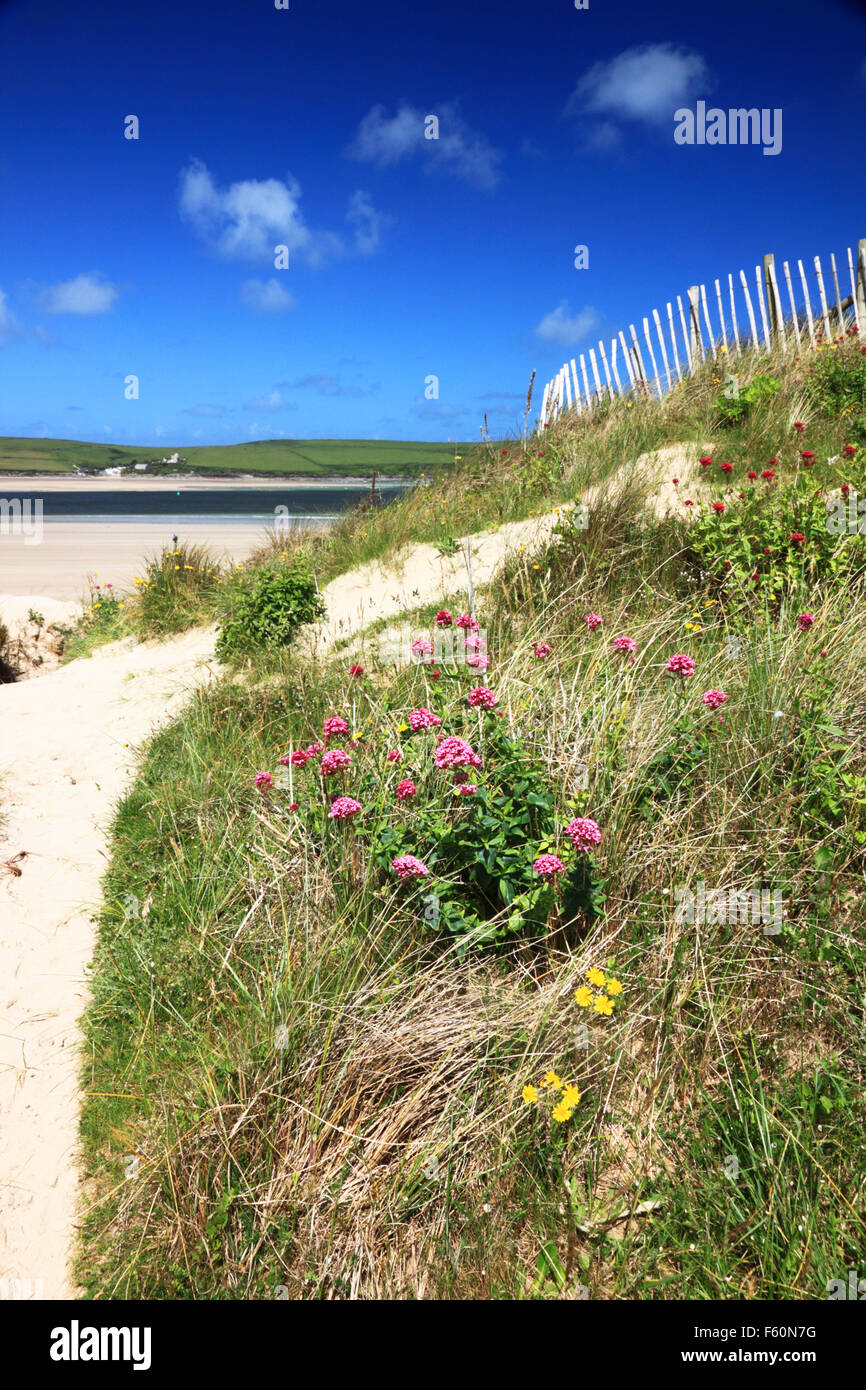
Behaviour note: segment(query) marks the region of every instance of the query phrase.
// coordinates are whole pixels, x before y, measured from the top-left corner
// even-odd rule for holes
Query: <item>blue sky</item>
[[[770,249],[780,258],[838,255],[866,233],[864,112],[866,108],[866,10],[839,0],[726,0],[724,7],[594,0],[582,11],[569,0],[442,0],[435,5],[377,0],[293,0],[281,11],[269,0],[149,0],[145,7],[98,0],[8,0],[0,5],[0,433],[129,443],[206,444],[279,437],[476,438],[484,410],[495,435],[517,430],[531,369],[542,383],[573,355],[701,280],[752,267]],[[755,145],[685,146],[674,143],[674,111],[702,99],[714,106],[782,109],[782,150],[771,156]],[[574,246],[588,246],[589,269],[574,268]],[[288,269],[273,265],[276,245],[289,246]],[[128,115],[139,118],[139,139],[123,138]],[[439,140],[423,137],[429,115],[439,119]],[[139,399],[124,398],[128,376],[138,376]],[[429,377],[438,378],[438,398],[425,398]]]

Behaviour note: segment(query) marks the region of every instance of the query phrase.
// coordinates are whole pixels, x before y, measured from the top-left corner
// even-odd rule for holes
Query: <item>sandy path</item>
[[[134,746],[179,707],[191,685],[209,674],[205,662],[213,650],[213,631],[198,630],[162,644],[117,645],[37,679],[0,687],[0,927],[0,1298],[13,1296],[4,1280],[31,1280],[31,1297],[74,1297],[67,1268],[75,1207],[77,1176],[74,1155],[77,1138],[78,1020],[86,997],[85,968],[93,949],[92,912],[99,899],[99,881],[105,869],[106,824],[134,766]],[[1,863],[23,851],[18,878]]]
[[[0,826],[0,1297],[10,1296],[7,1280],[31,1281],[31,1297],[74,1297],[67,1262],[73,1239],[77,1182],[76,1160],[79,1061],[77,1021],[86,1002],[86,969],[94,944],[93,917],[106,860],[106,829],[114,806],[134,769],[135,745],[178,709],[190,688],[211,673],[214,630],[198,630],[161,644],[119,643],[38,678],[0,688],[0,807],[7,819]],[[336,579],[323,591],[329,616],[318,632],[318,644],[325,649],[378,618],[394,616],[468,587],[463,554],[442,558],[432,545],[409,546],[394,569],[371,563]],[[471,537],[473,576],[477,588],[487,582],[507,551],[523,543],[529,550],[551,532],[558,512]],[[2,865],[24,851],[18,877]]]

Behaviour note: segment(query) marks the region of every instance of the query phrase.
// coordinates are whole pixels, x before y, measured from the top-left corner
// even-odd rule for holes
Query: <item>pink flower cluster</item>
[[[613,645],[614,650],[618,652],[633,653],[637,651],[637,644],[636,640],[625,636],[614,638]]]
[[[258,788],[269,788],[273,786],[274,779],[270,772],[260,772],[255,775],[255,786]]]
[[[437,612],[435,619],[435,625],[440,628],[450,628],[453,624],[453,619],[450,611],[442,609]]]
[[[481,766],[481,759],[468,742],[457,736],[450,736],[443,739],[439,744],[434,755],[435,766],[440,769],[450,767],[472,766],[477,767]]]
[[[600,615],[593,613],[589,613],[584,617],[584,621],[587,627],[592,631],[602,624],[603,620]]]
[[[396,857],[392,862],[392,868],[400,880],[405,880],[411,878],[428,876],[430,871],[426,865],[415,856],[408,854]]]
[[[571,841],[574,848],[579,851],[587,851],[600,843],[602,837],[600,828],[594,820],[583,817],[576,817],[566,826],[565,832]]]
[[[432,656],[434,651],[433,645],[429,640],[423,639],[417,639],[411,643],[411,650],[414,655],[419,657]]]
[[[553,854],[543,854],[536,858],[533,864],[533,872],[537,875],[552,881],[555,875],[565,872],[566,867],[560,858]]]
[[[454,785],[455,793],[463,796],[467,796],[476,794],[478,790],[477,784],[465,783]]]
[[[420,708],[413,710],[409,713],[408,720],[411,730],[415,732],[425,728],[440,727],[442,722],[441,718],[434,713],[423,707]]]
[[[479,686],[470,690],[467,697],[468,704],[472,707],[479,707],[491,710],[498,704],[498,700],[494,692],[487,687],[483,686]]]
[[[476,653],[466,656],[466,666],[472,669],[483,670],[488,670],[491,664],[491,659],[489,655],[481,653]]]
[[[696,664],[693,658],[685,654],[680,653],[672,656],[668,660],[666,668],[668,672],[680,674],[685,678],[690,677],[694,672],[696,668]]]
[[[342,819],[347,819],[360,812],[362,808],[360,803],[352,797],[344,796],[334,798],[329,813],[329,818]]]
[[[338,716],[332,716],[325,720],[323,726],[323,732],[326,739],[335,736],[349,733],[349,727],[346,721],[342,718]]]
[[[552,646],[548,643],[542,642],[533,644],[533,653],[536,658],[544,659],[551,655],[552,651]]]
[[[331,749],[323,753],[321,764],[321,768],[323,775],[327,776],[351,766],[353,757],[342,749]]]
[[[701,699],[703,704],[714,710],[718,709],[724,703],[729,699],[728,695],[722,691],[717,689],[709,689],[703,693]]]
[[[393,749],[388,752],[387,757],[387,762],[401,762],[403,759],[403,752],[399,749]]]
[[[456,626],[461,629],[475,631],[479,630],[478,620],[469,614],[462,614],[456,620]]]
[[[804,613],[798,616],[797,621],[801,631],[806,631],[815,623],[815,616],[810,613]]]
[[[312,744],[303,749],[295,750],[291,755],[282,757],[278,760],[282,765],[286,766],[290,764],[297,766],[303,766],[312,758],[323,752],[323,744]]]
[[[417,794],[417,788],[411,779],[404,779],[397,784],[396,791],[396,796],[398,800],[404,800],[412,797]]]

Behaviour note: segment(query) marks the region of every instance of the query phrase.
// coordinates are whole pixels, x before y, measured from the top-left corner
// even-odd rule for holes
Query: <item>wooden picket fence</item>
[[[781,269],[790,312],[786,315],[773,255],[768,253],[755,269],[755,292],[760,328],[745,271],[740,270],[738,286],[733,275],[728,273],[726,292],[718,278],[714,282],[714,294],[704,284],[690,287],[685,300],[677,294],[675,308],[669,300],[664,316],[654,309],[650,314],[660,356],[656,357],[649,317],[642,317],[643,345],[633,323],[610,340],[609,353],[603,340],[588,350],[589,372],[585,354],[579,354],[580,374],[574,357],[544,387],[539,423],[542,428],[568,410],[583,412],[614,395],[663,395],[708,358],[734,360],[745,350],[768,350],[774,345],[797,350],[807,342],[815,347],[816,335],[826,342],[855,323],[866,344],[866,238],[860,239],[856,255],[847,248],[847,269],[851,292],[843,297],[835,255],[829,256],[834,300],[829,304],[820,256],[813,257],[818,302],[814,312],[803,260],[797,260],[798,278],[786,260]],[[714,327],[711,313],[713,299],[719,323]],[[737,288],[743,294],[738,320]]]

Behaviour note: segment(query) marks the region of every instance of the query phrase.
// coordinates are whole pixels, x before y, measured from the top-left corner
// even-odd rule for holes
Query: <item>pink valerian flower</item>
[[[399,749],[393,749],[388,752],[387,757],[387,762],[401,762],[403,759],[403,752]]]
[[[485,640],[480,635],[474,634],[465,639],[464,644],[465,651],[479,651],[486,646]]]
[[[354,663],[350,668],[349,673],[350,677],[359,678],[364,675],[364,667]]]
[[[326,776],[351,766],[353,757],[342,749],[333,749],[324,752],[321,762],[321,772]]]
[[[803,613],[798,616],[797,621],[801,631],[806,631],[815,623],[815,616],[810,613]]]
[[[552,647],[548,642],[533,643],[533,653],[536,658],[541,659],[545,659],[552,654]]]
[[[753,470],[749,470],[747,474],[748,479],[753,481],[758,478],[757,472]]]
[[[323,726],[323,732],[326,739],[338,735],[348,734],[349,730],[349,726],[345,720],[338,716],[332,716],[325,720]]]
[[[300,809],[300,803],[296,802],[293,802],[288,805],[288,812],[294,812]]]
[[[362,809],[361,803],[351,797],[345,796],[340,796],[335,798],[331,805],[329,813],[329,818],[341,819],[348,819],[360,812]]]
[[[800,451],[800,455],[806,466],[811,466],[817,456],[811,451]]]
[[[637,644],[636,640],[626,636],[620,636],[613,640],[613,649],[618,652],[628,653],[630,654],[636,652],[637,648]]]
[[[543,854],[534,859],[533,868],[534,874],[552,881],[556,875],[565,872],[566,866],[556,854]]]
[[[449,610],[442,609],[437,612],[435,619],[435,625],[440,628],[450,628],[453,624],[453,617]]]
[[[729,474],[733,472],[733,465],[729,462],[723,462],[720,466],[722,471]]]
[[[720,501],[714,501],[712,504],[712,509],[717,513],[723,513],[726,509],[725,504]]]
[[[684,499],[684,506],[691,507],[695,505],[693,499]]]
[[[479,626],[477,619],[468,613],[464,613],[456,618],[456,626],[464,630],[479,631]]]
[[[711,709],[716,710],[729,699],[728,695],[722,691],[717,689],[709,689],[703,693],[701,699],[703,704]]]
[[[481,767],[481,759],[468,742],[457,736],[450,736],[443,739],[439,744],[434,755],[434,764],[438,768],[469,766]]]
[[[474,653],[466,657],[466,666],[472,669],[481,670],[486,670],[490,668],[491,662],[490,656],[482,653]]]
[[[398,800],[404,800],[417,795],[417,788],[411,779],[404,779],[397,784],[396,791],[396,796]]]
[[[423,707],[410,711],[408,718],[409,724],[412,731],[416,732],[421,729],[441,726],[442,719],[434,713]]]
[[[802,422],[796,421],[798,422],[794,422],[794,428],[800,435],[805,429],[805,424]]]
[[[565,828],[565,833],[571,841],[574,848],[579,851],[588,851],[601,842],[602,834],[599,826],[594,820],[583,817],[576,817]]]
[[[584,616],[584,622],[589,629],[589,630],[593,631],[602,624],[603,620],[600,615],[594,613],[590,613]]]
[[[430,870],[423,862],[413,855],[407,854],[396,857],[392,862],[391,866],[398,878],[402,881],[415,877],[424,877],[429,875]]]
[[[467,701],[470,707],[478,707],[490,710],[498,704],[498,700],[494,692],[485,686],[479,686],[470,690],[467,697]]]
[[[849,444],[844,445],[842,452],[846,457],[854,457],[856,453],[856,446]]]
[[[467,796],[476,794],[478,790],[477,784],[465,783],[455,785],[453,789],[455,793],[463,796]]]
[[[684,679],[694,674],[696,668],[696,664],[693,658],[685,654],[679,653],[669,658],[666,668],[668,672],[682,675]]]
[[[412,642],[411,649],[413,655],[420,657],[432,657],[434,649],[433,644],[428,640],[419,638]]]
[[[713,461],[711,457],[707,456],[702,456],[699,461],[702,467],[705,468],[711,465]]]
[[[805,534],[800,532],[792,532],[790,535],[790,540],[796,544],[803,544],[806,539]]]
[[[761,478],[765,480],[770,481],[775,478],[776,474],[772,469],[766,469],[761,472]]]
[[[265,788],[271,788],[275,782],[273,776],[270,772],[265,771],[255,774],[255,786],[260,789]]]
[[[429,671],[428,675],[430,679],[436,679],[440,678],[441,674],[437,667]]]

